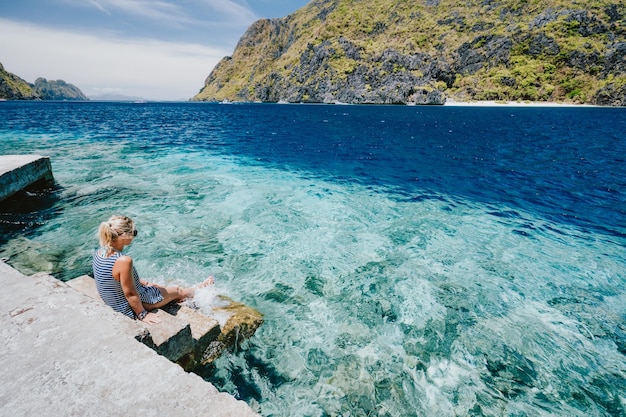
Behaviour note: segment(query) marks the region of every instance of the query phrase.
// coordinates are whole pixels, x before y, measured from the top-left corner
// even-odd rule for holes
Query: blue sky
[[[114,94],[140,97],[151,100],[188,100],[201,89],[207,76],[220,59],[232,53],[237,42],[250,24],[259,19],[286,16],[307,4],[308,0],[15,0],[3,1],[0,10],[0,61],[7,70],[32,83],[39,77],[55,80],[62,79],[77,86],[88,96]]]

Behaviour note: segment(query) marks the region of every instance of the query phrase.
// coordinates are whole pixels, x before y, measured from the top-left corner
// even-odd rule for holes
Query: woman
[[[98,235],[101,247],[93,257],[93,272],[99,294],[106,304],[110,306],[116,311],[150,324],[161,322],[159,317],[149,311],[161,307],[173,301],[180,302],[195,295],[195,288],[165,287],[140,280],[131,258],[122,253],[123,247],[130,245],[137,233],[133,220],[125,216],[114,215],[106,222],[101,223],[98,231]],[[197,287],[206,287],[214,282],[214,277],[210,277]]]

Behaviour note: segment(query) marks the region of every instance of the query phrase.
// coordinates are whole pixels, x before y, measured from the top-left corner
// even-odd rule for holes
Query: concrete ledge
[[[162,310],[157,310],[156,312],[162,322],[157,325],[148,325],[138,321],[129,321],[133,322],[132,331],[126,336],[133,337],[156,351],[156,352],[174,362],[176,362],[185,355],[193,350],[194,346],[190,324],[184,320],[171,315]],[[97,291],[94,279],[89,276],[85,275],[69,281],[65,284],[87,295],[99,303],[103,303]]]
[[[144,332],[135,338],[138,340],[175,363],[194,348],[190,324],[159,309],[157,313],[162,321],[157,325],[146,325],[142,323],[137,323],[143,327]]]
[[[53,184],[53,178],[51,166],[49,157],[34,155],[2,155],[0,158],[0,201],[9,197],[17,192],[22,190],[42,180],[45,184]]]
[[[208,363],[208,361],[203,360],[205,350],[215,342],[220,337],[222,330],[217,320],[213,318],[206,316],[188,307],[182,305],[172,304],[165,307],[164,310],[170,314],[181,319],[190,325],[191,331],[191,337],[193,341],[192,348],[184,355],[177,359],[177,363],[185,369],[190,371],[200,365]]]
[[[44,274],[27,277],[0,261],[0,387],[0,415],[21,416],[45,415],[56,416],[92,416],[97,417],[125,415],[160,416],[203,416],[248,417],[257,415],[243,402],[216,390],[214,386],[192,373],[185,372],[182,368],[131,337],[123,337],[123,333],[136,331],[136,323],[64,283]]]
[[[197,367],[211,362],[218,358],[225,350],[238,348],[241,343],[252,336],[264,321],[262,315],[254,309],[224,296],[219,296],[219,306],[214,306],[213,311],[220,317],[221,323],[215,318],[181,304],[173,303],[155,311],[162,321],[158,324],[148,325],[138,321],[127,320],[135,324],[127,336],[135,338],[153,349],[158,353],[177,363],[190,372]],[[67,285],[87,295],[99,303],[104,304],[97,291],[94,279],[89,276],[86,275],[67,281]]]

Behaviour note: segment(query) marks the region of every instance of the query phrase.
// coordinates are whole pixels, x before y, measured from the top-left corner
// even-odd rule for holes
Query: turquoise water
[[[25,273],[45,270],[65,280],[90,272],[90,256],[96,245],[95,228],[114,212],[134,217],[140,234],[129,250],[142,277],[166,283],[193,284],[215,274],[218,290],[263,312],[266,322],[240,351],[229,353],[201,374],[220,388],[234,394],[266,416],[542,416],[626,416],[626,273],[624,168],[626,112],[614,109],[472,109],[344,106],[58,103],[0,103],[0,152],[51,155],[57,187],[51,194],[30,193],[0,205],[2,234],[0,256]]]

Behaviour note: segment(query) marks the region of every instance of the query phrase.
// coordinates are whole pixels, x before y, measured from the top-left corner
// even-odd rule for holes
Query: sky
[[[0,9],[0,62],[6,70],[33,84],[39,76],[51,80],[63,80],[76,86],[89,97],[113,94],[152,100],[188,100],[200,91],[212,69],[223,57],[231,55],[239,39],[253,22],[259,19],[285,17],[307,4],[310,0],[3,0]]]

